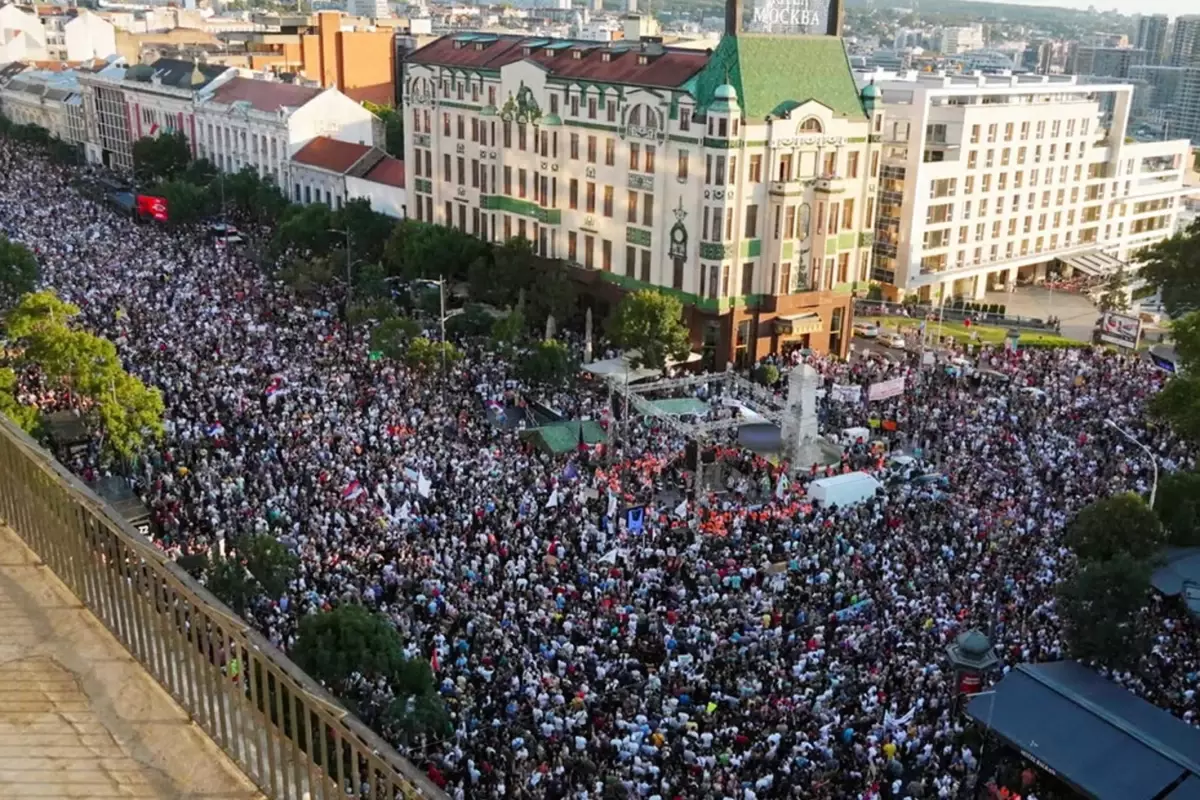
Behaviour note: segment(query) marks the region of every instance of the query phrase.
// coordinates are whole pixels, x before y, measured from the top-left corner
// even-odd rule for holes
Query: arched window
[[[819,119],[813,117],[809,117],[802,121],[798,129],[799,132],[804,133],[823,133],[823,127]]]
[[[629,112],[627,120],[627,125],[635,127],[643,127],[655,130],[661,129],[661,117],[658,111],[648,105],[640,104],[632,107]]]

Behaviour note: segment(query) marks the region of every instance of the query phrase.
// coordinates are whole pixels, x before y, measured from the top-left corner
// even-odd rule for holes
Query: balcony
[[[272,799],[344,795],[344,785],[378,787],[380,795],[445,799],[444,794],[271,644],[215,598],[12,423],[0,419],[0,512],[13,529],[0,528],[0,544],[7,582],[5,612],[0,617],[0,641],[8,656],[0,669],[6,702],[0,704],[0,724],[12,729],[38,726],[34,738],[7,737],[0,747],[10,785],[21,786],[23,796],[67,797],[90,785],[87,796],[126,794],[115,785],[132,778],[129,796],[253,796],[252,784]],[[304,748],[314,735],[341,748],[333,774],[326,774],[328,748]],[[47,767],[48,749],[68,752],[67,761]],[[239,682],[225,658],[234,655],[246,680]],[[117,741],[106,730],[116,721],[128,734]],[[310,723],[297,730],[297,719]]]

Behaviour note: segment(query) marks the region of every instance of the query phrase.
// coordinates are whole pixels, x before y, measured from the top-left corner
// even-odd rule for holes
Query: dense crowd
[[[345,602],[361,602],[393,619],[413,658],[432,658],[453,731],[408,751],[452,797],[712,799],[958,797],[981,757],[951,706],[954,682],[944,650],[965,629],[989,630],[1005,667],[1065,655],[1052,587],[1073,561],[1059,534],[1074,512],[1100,495],[1149,488],[1151,465],[1103,423],[1116,420],[1150,443],[1165,468],[1194,466],[1191,453],[1168,433],[1143,426],[1143,408],[1162,376],[1138,360],[1093,349],[1006,352],[986,347],[972,355],[974,378],[894,359],[810,360],[830,385],[863,385],[905,374],[906,393],[871,405],[822,399],[820,417],[830,432],[881,421],[946,479],[937,483],[891,480],[876,499],[853,507],[822,510],[805,501],[808,469],[784,488],[774,463],[734,448],[722,456],[736,490],[678,503],[687,476],[683,440],[651,419],[631,422],[612,453],[551,456],[491,420],[487,407],[520,389],[510,362],[473,348],[445,382],[369,356],[365,327],[347,337],[334,316],[302,303],[235,248],[218,249],[199,235],[134,225],[74,191],[66,172],[8,142],[0,142],[0,230],[36,251],[46,283],[83,310],[82,323],[116,342],[128,368],[164,393],[166,440],[139,461],[133,481],[153,513],[162,546],[174,554],[230,544],[249,532],[268,532],[299,554],[301,567],[286,597],[266,598],[249,611],[253,622],[281,648],[292,645],[300,617]],[[1195,695],[1200,664],[1194,627],[1167,606],[1155,610],[1155,641],[1137,668],[1111,677],[1193,724],[1200,723]],[[557,399],[562,406],[606,417],[604,394],[584,383]],[[650,506],[642,532],[628,532],[611,512],[634,503]],[[366,707],[387,701],[387,686],[369,686]],[[81,459],[78,471],[102,469]]]

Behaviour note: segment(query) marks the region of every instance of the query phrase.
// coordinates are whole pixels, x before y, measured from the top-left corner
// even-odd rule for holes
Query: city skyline
[[[1090,7],[1094,7],[1101,11],[1117,10],[1121,13],[1130,15],[1139,14],[1169,14],[1172,18],[1182,15],[1200,13],[1195,4],[1195,0],[1142,0],[1136,3],[1129,0],[1117,3],[1107,2],[1096,2],[1092,0],[1007,0],[1014,5],[1024,5],[1042,7],[1059,7],[1077,10],[1085,10]],[[988,2],[988,0],[967,0],[971,2]]]

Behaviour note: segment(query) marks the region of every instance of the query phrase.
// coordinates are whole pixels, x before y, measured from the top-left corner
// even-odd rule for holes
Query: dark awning
[[[1095,800],[1150,800],[1161,797],[1183,800],[1200,798],[1190,787],[1200,790],[1200,732],[1079,663],[1067,661],[1018,666],[1002,679],[994,691],[973,697],[967,705],[967,714],[1035,762]]]

